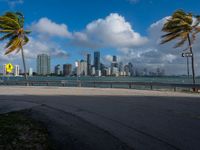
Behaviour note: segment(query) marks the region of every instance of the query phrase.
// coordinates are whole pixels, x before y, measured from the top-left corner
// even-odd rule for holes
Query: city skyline
[[[163,24],[170,15],[177,9],[183,9],[187,12],[191,12],[199,16],[200,12],[198,5],[199,1],[186,1],[188,0],[181,1],[175,0],[172,6],[169,1],[165,0],[161,1],[153,0],[140,0],[136,2],[130,2],[130,0],[118,0],[117,2],[113,0],[98,0],[94,2],[87,0],[83,5],[80,0],[70,0],[68,1],[60,0],[60,3],[56,3],[56,0],[50,0],[48,7],[43,7],[45,3],[40,1],[40,7],[44,9],[37,9],[38,1],[28,0],[8,0],[6,1],[0,1],[0,10],[1,14],[8,10],[24,12],[25,18],[25,27],[32,30],[32,34],[30,36],[30,41],[27,46],[24,47],[25,51],[25,57],[27,61],[27,68],[31,67],[35,70],[36,63],[35,60],[37,55],[41,53],[46,53],[52,57],[52,66],[69,63],[73,64],[77,60],[86,59],[86,53],[92,53],[98,50],[102,53],[101,61],[110,65],[113,54],[117,56],[119,60],[125,64],[132,62],[137,68],[150,68],[154,70],[157,68],[165,68],[167,74],[171,75],[178,74],[186,74],[186,59],[181,57],[181,49],[173,49],[173,42],[165,45],[160,45],[159,41],[162,34],[161,29]],[[10,63],[22,65],[20,54],[12,54],[5,57],[2,49],[0,52],[0,64]],[[194,42],[195,66],[197,75],[200,75],[200,68],[199,70],[200,60],[199,44],[200,38],[198,34],[197,40]],[[140,8],[147,8],[150,10],[148,14]],[[2,42],[0,46],[3,47],[4,43]],[[50,10],[55,9],[54,13]],[[82,4],[81,6],[77,6],[78,4]]]

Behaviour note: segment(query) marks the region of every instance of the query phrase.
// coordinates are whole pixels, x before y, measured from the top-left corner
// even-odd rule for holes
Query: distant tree
[[[163,35],[162,38],[161,44],[163,44],[173,40],[180,39],[180,41],[177,41],[179,42],[175,44],[174,48],[177,48],[182,46],[186,43],[184,42],[188,42],[188,48],[192,56],[191,55],[192,64],[192,68],[193,84],[195,84],[195,74],[194,61],[194,57],[192,43],[194,42],[195,38],[195,33],[194,35],[195,30],[199,23],[195,23],[194,25],[193,18],[194,17],[191,13],[187,13],[182,10],[178,10],[173,13],[173,14],[167,21],[164,25],[162,29],[162,31],[166,32],[168,34]]]
[[[9,54],[14,51],[16,50],[16,54],[17,53],[21,50],[22,57],[24,69],[24,73],[25,79],[27,79],[26,68],[23,46],[27,44],[29,40],[27,36],[30,32],[31,31],[24,30],[24,17],[22,13],[18,12],[6,12],[4,15],[0,16],[0,33],[2,36],[1,38],[0,36],[0,41],[2,41],[8,39],[8,42],[5,47],[6,50],[5,55]]]

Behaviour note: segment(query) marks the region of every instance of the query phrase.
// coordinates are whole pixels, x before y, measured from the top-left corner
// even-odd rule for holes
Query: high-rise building
[[[113,56],[113,60],[111,64],[111,74],[115,76],[118,76],[119,73],[117,60],[117,56]]]
[[[14,72],[14,76],[19,76],[19,65],[15,65]]]
[[[92,72],[91,67],[91,54],[87,54],[87,75],[91,75]]]
[[[81,72],[81,70],[79,69],[81,69],[80,65],[80,61],[76,61],[75,63],[76,71],[76,75],[79,76],[80,76]]]
[[[133,65],[130,61],[128,64],[128,66],[130,74],[130,76],[134,76],[134,72]]]
[[[29,76],[33,76],[33,69],[31,68],[29,68]]]
[[[125,76],[130,76],[129,66],[127,65],[125,65],[124,68]]]
[[[3,75],[6,75],[7,74],[6,69],[6,64],[4,64],[3,67]]]
[[[55,66],[55,71],[54,69],[55,73],[54,71],[55,75],[61,75],[61,65],[59,64]]]
[[[63,67],[63,74],[64,76],[68,76],[72,74],[72,64],[64,64]]]
[[[95,71],[99,71],[100,69],[100,53],[101,52],[98,51],[94,52],[94,63]]]
[[[113,62],[117,62],[117,56],[113,56]]]
[[[50,68],[50,63],[51,65],[50,60],[50,56],[49,56],[46,54],[41,54],[37,56],[37,71],[38,75],[49,75],[51,73]]]
[[[87,62],[85,60],[81,60],[80,63],[80,75],[85,76],[87,76],[87,69],[88,71],[87,66]]]

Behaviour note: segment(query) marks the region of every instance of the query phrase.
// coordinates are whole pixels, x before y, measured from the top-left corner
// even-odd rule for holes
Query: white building
[[[29,68],[29,76],[33,76],[33,69],[31,68]]]
[[[19,76],[19,65],[15,65],[14,72],[14,76]]]
[[[3,67],[3,75],[5,76],[7,74],[6,69],[6,64],[4,64]]]
[[[81,60],[80,65],[80,69],[81,75],[86,76],[87,76],[87,61]]]
[[[93,66],[91,70],[91,75],[94,76],[95,76],[95,67]]]

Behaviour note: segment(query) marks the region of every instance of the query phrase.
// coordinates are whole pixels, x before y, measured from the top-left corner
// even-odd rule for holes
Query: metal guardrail
[[[170,88],[174,89],[175,92],[177,88],[180,88],[195,89],[199,90],[200,88],[200,84],[192,85],[194,84],[184,84],[168,83],[150,82],[133,82],[115,81],[82,81],[78,80],[78,81],[73,80],[69,80],[43,81],[26,80],[18,81],[14,81],[10,80],[2,81],[1,79],[0,84],[1,85],[12,85],[27,86],[25,85],[34,86],[62,86],[66,87],[69,86],[88,87],[99,87],[103,85],[106,85],[106,87],[111,88],[115,88],[117,84],[117,86],[121,86],[122,89],[123,88],[127,88],[131,89],[137,86],[143,86],[147,87],[152,90],[153,90],[154,87]],[[123,84],[125,87],[122,86]]]

